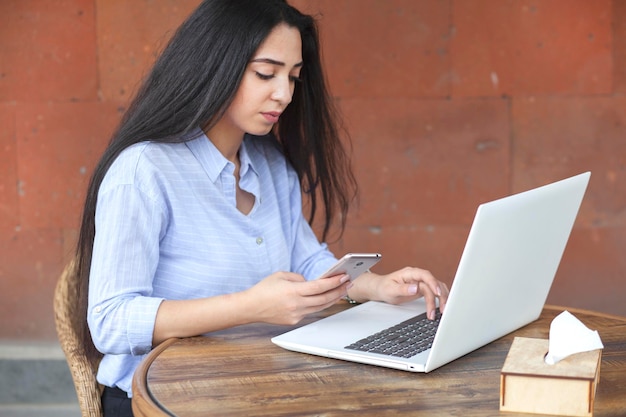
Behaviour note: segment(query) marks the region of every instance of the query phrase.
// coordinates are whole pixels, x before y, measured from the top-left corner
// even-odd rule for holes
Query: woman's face
[[[300,71],[303,65],[301,39],[298,29],[286,25],[280,24],[272,30],[266,39],[260,46],[247,66],[241,82],[233,101],[218,124],[222,133],[229,132],[240,139],[244,133],[256,135],[264,135],[270,132],[274,124],[278,122],[280,115],[292,99],[295,85],[299,80]]]

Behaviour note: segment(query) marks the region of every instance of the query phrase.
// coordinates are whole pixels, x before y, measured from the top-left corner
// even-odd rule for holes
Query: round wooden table
[[[538,320],[465,356],[427,374],[413,373],[319,357],[288,351],[274,345],[269,338],[287,331],[286,327],[262,324],[246,325],[194,338],[168,340],[153,350],[138,369],[133,380],[133,409],[136,416],[227,416],[346,415],[373,416],[396,415],[455,416],[499,416],[500,372],[514,336],[548,339],[551,320],[566,308],[547,306]],[[597,389],[594,411],[594,417],[626,416],[626,318],[574,309],[567,309],[590,328],[598,331],[604,344],[599,385]],[[350,307],[346,302],[308,318],[309,322]],[[502,413],[508,416],[518,415],[513,413]]]

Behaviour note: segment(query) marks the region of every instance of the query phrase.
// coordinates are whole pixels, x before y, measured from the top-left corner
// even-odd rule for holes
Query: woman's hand
[[[381,301],[393,304],[399,304],[411,301],[423,296],[426,302],[428,318],[435,319],[436,299],[439,299],[439,309],[443,313],[449,292],[446,284],[438,280],[427,270],[411,267],[406,267],[386,275],[379,275],[372,273],[364,274],[354,281],[354,286],[350,289],[349,296],[353,299],[360,302],[370,300]]]
[[[340,275],[308,282],[299,274],[284,272],[277,272],[267,277],[254,286],[244,291],[204,298],[181,300],[165,300],[159,305],[153,335],[153,347],[170,337],[188,337],[236,326],[256,322],[290,325],[296,324],[307,315],[324,309],[332,305],[347,294],[347,289],[352,286],[348,275]]]
[[[267,277],[257,284],[244,292],[245,299],[248,300],[245,307],[249,309],[254,314],[255,320],[275,324],[292,325],[297,323],[309,314],[322,310],[334,304],[340,299],[347,295],[347,290],[353,285],[346,274],[310,281],[306,281],[301,275],[287,272],[277,272]]]

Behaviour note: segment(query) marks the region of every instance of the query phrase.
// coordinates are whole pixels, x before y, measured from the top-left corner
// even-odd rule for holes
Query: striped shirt
[[[150,351],[157,309],[163,300],[202,298],[245,290],[276,271],[292,271],[312,280],[337,261],[325,244],[319,242],[303,216],[300,185],[296,174],[271,138],[246,136],[240,149],[240,187],[255,196],[254,207],[246,216],[236,208],[235,166],[223,156],[203,133],[199,138],[184,143],[166,144],[143,142],[125,149],[109,169],[99,189],[95,220],[96,230],[90,276],[88,322],[95,345],[105,354],[98,371],[98,382],[131,393],[132,375],[143,357]]]

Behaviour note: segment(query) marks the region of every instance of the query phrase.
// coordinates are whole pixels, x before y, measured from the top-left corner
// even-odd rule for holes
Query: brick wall
[[[477,204],[588,170],[593,176],[548,302],[624,315],[626,224],[626,1],[612,0],[293,0],[294,4],[319,17],[329,83],[339,103],[354,145],[354,163],[362,191],[361,204],[352,211],[344,239],[331,245],[338,255],[346,251],[380,251],[385,257],[378,270],[384,272],[409,264],[426,267],[446,282],[451,283]],[[51,340],[55,338],[51,299],[56,279],[73,248],[87,179],[134,88],[169,35],[199,0],[1,0],[0,5],[0,339]]]

